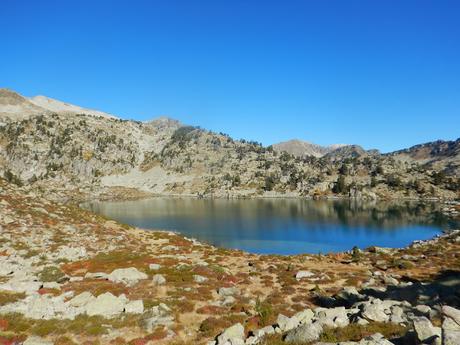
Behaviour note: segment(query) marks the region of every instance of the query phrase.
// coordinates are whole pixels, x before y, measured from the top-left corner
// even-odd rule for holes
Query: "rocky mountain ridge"
[[[53,190],[63,197],[73,197],[77,194],[84,198],[111,197],[127,198],[137,194],[192,195],[220,197],[264,197],[283,196],[328,197],[347,196],[355,198],[432,198],[457,199],[460,189],[459,174],[455,164],[459,156],[456,146],[446,143],[448,149],[439,149],[439,155],[433,154],[429,161],[417,160],[406,153],[381,154],[376,151],[366,151],[355,145],[340,147],[320,158],[311,156],[297,157],[286,152],[279,152],[272,147],[264,147],[256,142],[234,139],[222,133],[215,133],[196,127],[186,126],[172,119],[162,118],[147,122],[130,121],[104,116],[46,111],[37,115],[35,105],[17,94],[3,91],[0,95],[0,114],[6,114],[0,127],[0,173],[10,181],[46,191]],[[9,113],[11,103],[16,108]]]
[[[28,98],[8,89],[0,89],[0,119],[7,117],[16,120],[30,116],[35,115],[50,114],[54,113],[69,114],[73,115],[78,114],[85,114],[93,116],[109,118],[116,118],[115,116],[104,112],[88,109],[67,103],[47,97],[41,95]]]

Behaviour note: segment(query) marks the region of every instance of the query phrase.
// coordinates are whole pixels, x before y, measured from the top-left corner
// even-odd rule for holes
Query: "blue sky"
[[[46,1],[0,0],[0,29],[3,35],[0,50],[0,87],[8,87],[28,96],[42,94],[79,105],[107,111],[125,118],[145,120],[165,114],[186,123],[228,133],[234,137],[256,140],[266,145],[291,138],[299,138],[321,144],[356,143],[368,148],[377,148],[385,152],[436,139],[454,139],[460,136],[460,1],[392,0],[245,1],[239,0],[185,1],[107,1]]]

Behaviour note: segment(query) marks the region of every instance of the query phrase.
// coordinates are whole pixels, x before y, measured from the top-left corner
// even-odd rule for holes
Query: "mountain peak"
[[[273,148],[277,151],[284,151],[289,153],[295,156],[301,157],[306,156],[313,156],[318,158],[323,156],[335,150],[349,145],[345,144],[335,144],[328,146],[323,146],[319,145],[306,141],[298,139],[292,139],[287,141],[278,143],[273,145]]]
[[[102,117],[115,118],[115,116],[101,111],[90,109],[83,108],[79,106],[74,105],[51,98],[41,95],[32,97],[28,100],[35,105],[43,108],[49,111],[59,113],[87,114],[89,115]]]

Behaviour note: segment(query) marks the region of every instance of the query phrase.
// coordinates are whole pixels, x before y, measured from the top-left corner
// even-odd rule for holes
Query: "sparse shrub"
[[[64,277],[64,274],[58,267],[54,266],[48,266],[43,269],[39,274],[39,279],[43,282],[55,282]]]

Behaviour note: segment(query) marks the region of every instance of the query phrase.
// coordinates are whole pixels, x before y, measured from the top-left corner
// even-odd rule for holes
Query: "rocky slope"
[[[407,149],[394,152],[389,154],[389,155],[399,160],[409,162],[416,162],[430,169],[441,171],[441,170],[448,174],[460,176],[460,139],[453,141],[443,141],[441,140],[417,145]]]
[[[0,343],[5,344],[243,344],[335,344],[345,341],[354,341],[346,344],[390,345],[399,344],[458,344],[460,334],[459,309],[460,231],[428,241],[415,243],[404,249],[373,248],[327,255],[265,256],[217,248],[167,232],[145,231],[124,226],[73,206],[55,203],[0,179]]]
[[[8,104],[14,103],[17,108],[4,117],[0,127],[0,173],[9,181],[33,187],[41,186],[44,191],[63,198],[126,198],[138,195],[165,194],[195,195],[221,197],[254,197],[287,196],[322,197],[348,196],[356,198],[432,198],[457,199],[460,188],[458,169],[453,166],[459,156],[457,149],[438,150],[439,154],[432,153],[429,161],[401,158],[403,154],[382,155],[375,151],[365,151],[357,145],[340,147],[320,158],[311,156],[299,157],[243,140],[237,141],[228,136],[181,124],[174,120],[163,118],[143,123],[102,116],[68,113],[74,106],[65,107],[63,111],[35,114],[37,104],[42,105],[48,101],[34,103],[10,91],[1,92],[9,97],[0,98],[0,113],[6,114],[11,110]],[[62,109],[51,101],[50,109]]]

